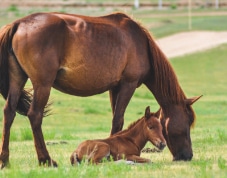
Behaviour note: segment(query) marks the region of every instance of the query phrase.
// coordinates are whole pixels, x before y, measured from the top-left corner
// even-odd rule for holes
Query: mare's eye
[[[150,131],[151,130],[155,128],[152,126],[149,127]]]

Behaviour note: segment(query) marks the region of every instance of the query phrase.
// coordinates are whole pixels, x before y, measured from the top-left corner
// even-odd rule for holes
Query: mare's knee
[[[33,111],[34,110],[29,110],[27,115],[31,124],[32,128],[33,129],[37,129],[41,127],[42,121],[42,113]]]
[[[4,108],[4,111],[3,109],[5,119],[4,122],[7,127],[10,127],[11,126],[13,121],[16,114],[14,110],[13,112],[7,104]]]

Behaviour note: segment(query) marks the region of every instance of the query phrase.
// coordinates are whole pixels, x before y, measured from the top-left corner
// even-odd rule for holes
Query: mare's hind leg
[[[2,140],[2,144],[0,152],[0,168],[2,168],[6,166],[9,160],[9,143],[10,133],[10,129],[15,117],[16,113],[16,109],[19,98],[21,94],[21,92],[27,80],[27,78],[23,71],[20,68],[15,60],[11,57],[10,59],[9,57],[9,79],[10,79],[8,95],[6,101],[6,103],[4,109],[3,127]]]
[[[112,135],[122,130],[124,122],[124,116],[125,110],[136,88],[138,83],[137,81],[135,82],[123,82],[117,87],[119,88],[110,91],[110,96],[112,105],[113,113],[112,127],[111,134]]]
[[[28,117],[30,121],[31,126],[33,133],[35,146],[39,162],[39,166],[40,165],[44,164],[45,165],[57,167],[57,163],[51,159],[47,150],[42,131],[41,124],[42,126],[43,115],[44,109],[48,101],[48,100],[50,93],[51,86],[47,86],[49,85],[45,86],[32,86],[34,87],[34,91],[33,100],[31,104],[31,106],[28,112]]]

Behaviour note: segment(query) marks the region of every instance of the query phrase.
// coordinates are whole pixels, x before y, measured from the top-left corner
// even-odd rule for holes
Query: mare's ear
[[[200,96],[193,97],[191,98],[185,99],[185,104],[190,105],[192,105],[194,103],[204,95],[200,95]]]
[[[145,118],[148,119],[149,119],[150,115],[150,108],[151,107],[147,106],[145,112]]]

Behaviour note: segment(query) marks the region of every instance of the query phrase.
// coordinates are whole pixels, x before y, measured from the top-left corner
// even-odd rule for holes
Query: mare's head
[[[155,113],[151,113],[149,107],[147,107],[145,111],[144,120],[145,118],[145,125],[146,125],[144,129],[144,134],[151,143],[161,150],[166,146],[166,142],[164,137],[162,133],[162,126],[159,119],[159,112]]]
[[[184,102],[176,105],[170,105],[167,110],[162,108],[160,111],[160,118],[163,129],[163,134],[166,140],[168,147],[171,152],[173,156],[173,161],[182,160],[186,161],[190,161],[192,159],[193,155],[191,139],[190,134],[190,129],[193,125],[195,120],[195,115],[193,110],[191,106],[194,102],[198,100],[201,96],[200,97],[196,97],[189,99],[185,99]]]

